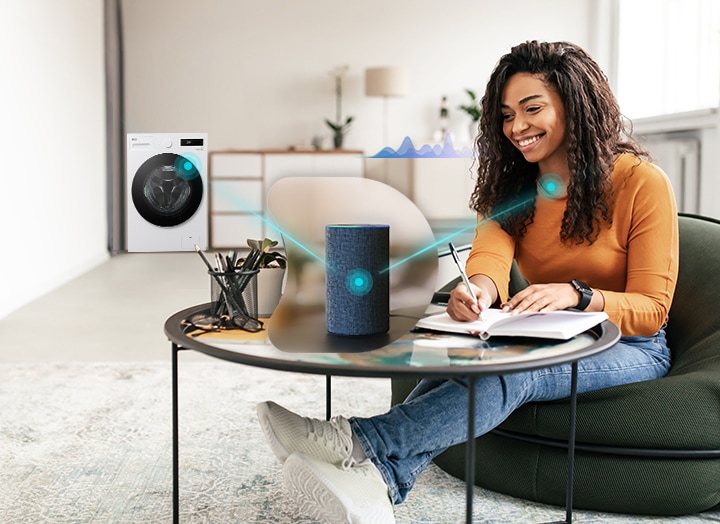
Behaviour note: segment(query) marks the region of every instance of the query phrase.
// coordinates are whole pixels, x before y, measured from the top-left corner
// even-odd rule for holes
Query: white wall
[[[0,317],[107,259],[105,203],[105,128],[102,1],[93,0],[1,0],[0,5],[0,142],[2,157],[0,200],[0,254]]]
[[[702,215],[720,219],[720,200],[716,197],[720,191],[720,178],[718,174],[718,165],[720,165],[720,109],[711,109],[670,115],[637,119],[633,122],[635,135],[641,138],[650,137],[665,139],[677,139],[677,134],[689,133],[700,141],[700,157],[698,179],[690,186],[697,190],[697,208],[694,212]],[[647,147],[652,155],[654,151],[650,142]],[[658,164],[666,170],[671,167]]]
[[[334,93],[329,71],[341,63],[351,66],[345,86],[344,113],[357,118],[345,146],[373,153],[382,146],[382,100],[363,97],[363,68],[380,65],[405,65],[410,71],[410,93],[406,98],[390,100],[390,142],[397,144],[406,135],[425,142],[436,127],[440,96],[448,95],[453,129],[460,136],[467,130],[467,119],[455,107],[465,101],[463,87],[482,89],[496,60],[514,44],[529,39],[569,39],[593,51],[591,38],[595,0],[520,0],[498,7],[494,0],[392,0],[262,0],[123,0],[126,46],[126,128],[128,132],[209,131],[211,149],[284,147],[308,142],[314,134],[328,133],[322,119],[334,117]],[[102,1],[96,0],[0,0],[0,72],[0,149],[3,160],[0,218],[3,245],[0,261],[0,318],[106,259],[105,132]]]
[[[588,48],[599,40],[594,30],[597,0],[519,0],[498,4],[497,0],[262,0],[123,0],[126,77],[126,124],[128,132],[157,132],[196,131],[209,132],[211,149],[284,148],[294,144],[309,143],[313,135],[329,133],[323,118],[335,118],[335,103],[331,71],[337,65],[350,65],[343,100],[344,114],[357,117],[345,145],[372,154],[385,145],[398,146],[406,134],[416,141],[429,141],[437,125],[441,96],[448,96],[452,128],[459,138],[466,139],[469,118],[456,107],[467,100],[463,88],[473,88],[481,93],[496,61],[513,45],[526,40],[569,40]],[[364,97],[363,72],[367,66],[402,65],[409,69],[409,96],[389,101],[389,144],[382,144],[383,100]]]

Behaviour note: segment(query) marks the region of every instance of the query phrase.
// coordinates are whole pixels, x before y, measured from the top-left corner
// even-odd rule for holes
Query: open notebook
[[[515,314],[497,309],[488,309],[483,313],[484,320],[465,322],[455,321],[445,312],[425,317],[417,322],[416,327],[438,331],[468,334],[478,336],[484,340],[494,336],[516,336],[546,338],[567,340],[595,326],[608,318],[606,312],[585,312],[564,310],[541,313],[523,313]]]

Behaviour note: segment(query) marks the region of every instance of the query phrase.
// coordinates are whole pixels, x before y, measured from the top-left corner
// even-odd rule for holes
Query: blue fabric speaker
[[[370,335],[385,333],[389,330],[389,225],[373,225],[337,224],[326,226],[326,309],[327,331],[332,334],[349,336]]]

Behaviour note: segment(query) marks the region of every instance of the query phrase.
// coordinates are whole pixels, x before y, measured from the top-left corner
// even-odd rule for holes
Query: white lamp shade
[[[365,96],[398,97],[405,96],[407,91],[407,72],[405,68],[397,67],[374,67],[365,70]]]

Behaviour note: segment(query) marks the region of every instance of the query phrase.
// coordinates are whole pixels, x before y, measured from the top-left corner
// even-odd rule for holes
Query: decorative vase
[[[344,135],[342,131],[336,131],[334,132],[333,141],[335,149],[341,149],[343,144]]]
[[[257,276],[257,288],[258,316],[266,318],[271,316],[278,304],[281,297],[283,280],[285,270],[281,268],[271,268],[261,268]]]

